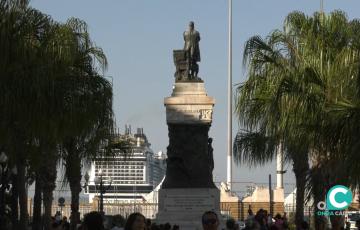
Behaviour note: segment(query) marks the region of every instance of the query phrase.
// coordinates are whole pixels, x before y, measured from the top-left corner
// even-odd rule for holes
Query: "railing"
[[[143,214],[147,218],[152,219],[156,218],[156,215],[158,211],[158,203],[135,202],[135,203],[111,202],[104,202],[104,211],[106,215],[121,215],[126,218],[133,212],[139,212]],[[62,216],[70,217],[71,213],[71,206],[68,202],[62,207],[58,206],[58,204],[54,202],[52,206],[52,215],[54,215],[58,212],[62,212]],[[97,211],[97,205],[95,204],[84,203],[80,203],[79,208],[80,218],[83,218],[86,213],[93,211]],[[221,213],[230,216],[230,208],[229,203],[222,205],[220,204],[221,209]],[[29,214],[32,218],[33,207],[33,203],[30,202],[29,207]],[[42,213],[44,213],[44,208],[42,205]]]

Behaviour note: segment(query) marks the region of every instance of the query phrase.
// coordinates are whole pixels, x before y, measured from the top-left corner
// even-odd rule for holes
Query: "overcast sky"
[[[114,95],[114,109],[118,126],[123,133],[125,124],[131,125],[134,133],[137,127],[142,127],[150,142],[154,151],[166,151],[168,140],[163,99],[171,94],[175,69],[172,57],[172,49],[182,49],[183,45],[182,33],[192,19],[195,23],[195,27],[200,33],[201,62],[199,76],[204,80],[208,95],[214,97],[216,101],[210,134],[214,139],[215,181],[226,181],[226,150],[227,78],[227,44],[228,0],[104,0],[100,1],[90,0],[32,0],[30,4],[34,7],[50,15],[56,20],[64,22],[70,17],[76,17],[84,20],[88,23],[91,36],[98,46],[103,47],[109,62],[109,68],[105,75],[113,77]],[[281,28],[285,17],[289,13],[296,10],[311,14],[320,9],[320,0],[233,0],[233,83],[237,84],[245,80],[242,58],[244,44],[247,39],[254,35],[264,36],[274,29]],[[249,169],[246,165],[234,166],[233,171],[233,177],[235,182],[266,182],[270,172],[275,179],[275,163],[266,166]],[[324,0],[324,11],[328,12],[338,9],[345,11],[350,18],[360,18],[360,0]],[[294,179],[289,163],[286,168],[285,182],[289,188],[293,188]],[[234,137],[238,129],[238,124],[234,116],[233,129]]]

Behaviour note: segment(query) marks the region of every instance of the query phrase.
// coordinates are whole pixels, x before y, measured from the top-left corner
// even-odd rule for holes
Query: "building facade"
[[[131,128],[126,126],[124,134],[114,134],[112,140],[112,144],[105,146],[111,149],[111,156],[105,156],[97,158],[91,165],[89,183],[86,191],[89,195],[89,201],[92,202],[94,198],[99,196],[101,183],[103,187],[106,191],[104,195],[104,200],[112,202],[137,202],[145,200],[145,196],[151,192],[162,180],[165,175],[166,167],[166,155],[162,152],[154,153],[150,147],[151,145],[148,141],[146,136],[143,132],[143,128],[138,128],[136,133],[132,135]]]

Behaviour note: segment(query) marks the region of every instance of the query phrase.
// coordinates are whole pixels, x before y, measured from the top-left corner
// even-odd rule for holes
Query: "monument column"
[[[165,98],[166,114],[168,128],[169,142],[167,153],[168,156],[166,177],[164,182],[162,188],[215,188],[212,178],[213,163],[212,148],[209,139],[208,133],[211,126],[214,102],[213,97],[208,97],[205,91],[204,83],[200,82],[177,82],[174,86],[173,92],[171,97]]]
[[[216,187],[213,181],[212,174],[214,167],[212,140],[208,134],[212,121],[213,108],[215,103],[214,98],[208,96],[205,89],[204,82],[198,76],[199,67],[196,62],[200,60],[200,51],[198,43],[200,40],[200,35],[194,28],[194,23],[190,21],[189,31],[184,32],[185,45],[183,50],[174,50],[174,60],[176,68],[175,78],[175,82],[172,93],[170,97],[165,98],[164,103],[166,110],[166,120],[168,127],[169,144],[167,148],[167,165],[166,176],[159,193],[159,207],[157,218],[157,223],[168,223],[179,225],[181,229],[192,229],[201,228],[201,220],[202,214],[206,211],[213,211],[219,215],[220,213],[220,192]]]

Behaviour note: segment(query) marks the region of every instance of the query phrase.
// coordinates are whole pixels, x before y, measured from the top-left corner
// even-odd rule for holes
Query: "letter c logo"
[[[333,187],[328,191],[326,201],[326,205],[328,210],[343,210],[345,209],[351,204],[352,200],[352,194],[350,189],[344,186],[340,185],[337,185]]]

